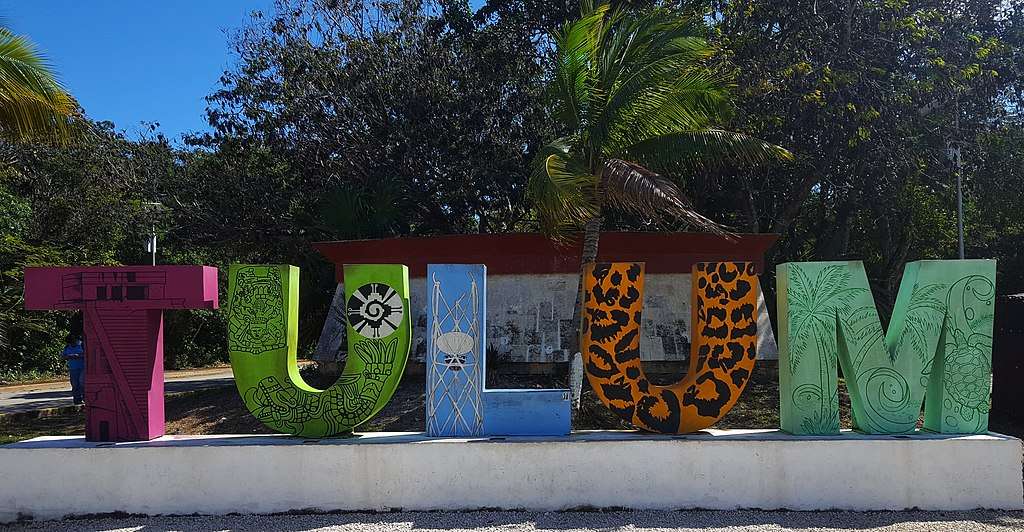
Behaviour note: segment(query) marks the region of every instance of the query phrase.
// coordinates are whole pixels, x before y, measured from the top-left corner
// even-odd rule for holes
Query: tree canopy
[[[53,370],[69,316],[21,311],[21,271],[26,264],[144,264],[143,245],[151,223],[156,225],[161,244],[159,261],[180,263],[289,262],[303,267],[302,336],[305,348],[313,345],[333,290],[332,269],[309,247],[312,241],[447,233],[537,231],[543,222],[526,194],[531,164],[548,141],[568,135],[564,122],[555,119],[544,93],[559,69],[555,33],[579,17],[577,2],[490,0],[474,12],[466,0],[278,0],[273,9],[257,14],[230,39],[236,58],[208,99],[208,128],[177,143],[162,137],[157,126],[141,137],[129,138],[113,124],[84,122],[82,138],[64,145],[3,136],[0,153],[0,379]],[[700,31],[711,52],[701,59],[708,71],[732,80],[731,106],[714,118],[716,127],[787,148],[793,161],[760,166],[711,165],[676,181],[695,211],[734,231],[779,233],[780,239],[768,258],[768,276],[781,261],[864,260],[881,309],[890,306],[907,260],[956,257],[956,174],[964,179],[967,256],[999,259],[999,293],[1024,292],[1024,206],[1019,192],[1024,186],[1024,84],[1024,5],[998,0],[805,0],[781,3],[768,0],[620,0],[611,4],[638,21],[655,13],[704,22]],[[201,364],[226,356],[219,313],[176,313],[167,324],[168,367]],[[676,218],[656,219],[629,210],[606,212],[604,229],[673,230],[687,226]],[[667,146],[642,161],[650,166],[681,153]],[[159,200],[169,210],[159,215],[142,207]]]

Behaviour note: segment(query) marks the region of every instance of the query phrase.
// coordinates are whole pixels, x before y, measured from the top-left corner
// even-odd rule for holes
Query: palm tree
[[[73,126],[79,115],[79,105],[59,84],[46,61],[29,40],[13,34],[8,28],[0,26],[0,141],[19,142],[34,140],[55,140],[61,142],[71,139],[75,133]],[[8,326],[15,321],[11,308],[0,308],[0,348],[8,345]],[[1,302],[21,301],[13,287],[0,287]]]
[[[34,140],[49,140],[66,141],[72,137],[74,120],[78,117],[78,104],[61,86],[52,72],[49,64],[32,43],[23,37],[15,35],[7,28],[0,27],[0,138],[14,142]]]
[[[702,22],[665,9],[655,9],[642,12],[609,9],[608,3],[583,2],[583,16],[553,36],[556,52],[553,76],[548,89],[552,115],[565,134],[542,147],[533,163],[528,190],[543,232],[558,241],[583,231],[580,288],[584,265],[596,260],[604,209],[616,209],[644,217],[681,220],[700,230],[725,233],[723,228],[695,210],[677,184],[664,176],[696,172],[710,164],[725,161],[755,163],[792,157],[785,149],[745,135],[716,128],[729,117],[732,83],[729,77],[707,64],[715,50],[703,37],[706,29]],[[579,331],[582,300],[578,292],[572,327]]]

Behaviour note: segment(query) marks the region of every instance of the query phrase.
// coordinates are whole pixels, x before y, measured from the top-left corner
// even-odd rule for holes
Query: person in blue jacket
[[[66,345],[62,352],[62,356],[66,361],[68,366],[74,404],[78,405],[84,403],[85,355],[82,339],[75,335],[69,334],[66,339]]]

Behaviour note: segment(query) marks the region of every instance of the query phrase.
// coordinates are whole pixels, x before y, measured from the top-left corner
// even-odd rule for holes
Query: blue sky
[[[90,117],[99,120],[109,120],[135,138],[142,129],[141,121],[159,121],[163,134],[177,140],[183,132],[206,129],[204,97],[217,87],[217,79],[232,60],[226,31],[242,27],[253,10],[270,11],[274,0],[0,0],[0,17],[16,33],[26,35],[38,45],[50,60],[63,83],[80,102]]]

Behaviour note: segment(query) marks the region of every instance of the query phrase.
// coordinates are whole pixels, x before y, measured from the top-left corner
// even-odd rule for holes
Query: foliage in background
[[[731,114],[731,76],[707,65],[715,50],[705,39],[707,29],[700,20],[659,8],[638,12],[612,10],[603,2],[554,35],[556,60],[548,87],[552,119],[557,125],[558,137],[543,146],[534,161],[529,193],[543,231],[554,237],[581,230],[589,223],[600,220],[606,208],[624,210],[646,218],[678,218],[699,229],[721,232],[719,226],[693,210],[672,176],[685,177],[730,160],[755,162],[788,157],[786,150],[740,133],[722,130],[718,126]]]
[[[175,147],[154,132],[135,142],[111,131],[65,150],[45,150],[37,164],[15,164],[3,182],[39,183],[14,195],[34,209],[76,212],[63,196],[79,196],[88,211],[107,210],[96,224],[83,223],[60,237],[63,223],[48,228],[42,213],[30,220],[35,232],[23,240],[54,250],[49,264],[145,263],[143,244],[151,220],[138,208],[143,202],[160,201],[169,212],[157,221],[161,262],[208,264],[224,268],[231,262],[292,263],[302,267],[300,340],[307,351],[316,340],[334,289],[333,270],[309,245],[313,241],[423,234],[508,231],[528,228],[529,210],[524,200],[527,166],[544,124],[541,103],[543,57],[533,36],[522,33],[519,17],[476,19],[465,2],[332,2],[280,0],[272,13],[258,15],[231,40],[238,63],[221,77],[222,87],[209,96],[208,116],[212,132],[190,136],[183,147]],[[167,367],[199,365],[226,358],[221,313],[176,312],[167,314]],[[37,342],[23,350],[8,349],[0,359],[0,367],[28,371],[14,361],[26,359],[36,366],[58,367],[56,351]],[[40,319],[59,320],[45,327],[49,338],[61,338],[68,318],[52,312]],[[8,292],[21,296],[20,265],[5,260],[3,266],[14,273]],[[47,198],[46,176],[52,171],[75,179],[51,183],[57,197]],[[84,159],[89,150],[110,163],[106,168]],[[6,323],[24,323],[32,314],[18,310]],[[2,303],[17,310],[21,303],[13,296]],[[83,197],[92,191],[99,197],[95,200]]]
[[[864,259],[880,311],[887,315],[895,298],[904,263],[920,258],[956,258],[955,166],[948,157],[949,147],[960,147],[964,162],[967,257],[999,257],[1000,292],[1024,291],[1024,274],[1018,267],[1020,254],[996,249],[1020,240],[1020,223],[993,224],[993,217],[1007,219],[1021,208],[1018,185],[1024,169],[1020,162],[1022,48],[1024,44],[1024,6],[995,0],[927,0],[884,2],[841,0],[809,2],[735,1],[715,0],[707,11],[742,88],[734,127],[785,145],[798,157],[795,165],[717,176],[698,187],[713,192],[711,204],[699,206],[727,213],[728,221],[751,232],[778,232],[782,238],[769,258],[771,263],[798,260]],[[990,166],[993,157],[1017,165]],[[993,198],[1003,189],[1004,201],[980,201]]]
[[[145,143],[128,142],[113,130],[110,123],[91,124],[78,141],[68,145],[18,143],[3,146],[2,157],[8,162],[0,171],[0,210],[3,214],[0,230],[0,319],[4,324],[6,342],[0,350],[0,379],[15,374],[38,374],[60,369],[59,349],[68,329],[70,314],[29,312],[23,310],[23,267],[41,264],[107,264],[115,262],[139,262],[141,250],[133,257],[131,252],[141,241],[137,225],[139,214],[137,206],[142,184],[134,163]]]
[[[148,260],[143,247],[151,223],[159,233],[161,263],[287,262],[303,267],[300,338],[306,351],[314,343],[334,288],[333,271],[309,245],[313,241],[445,233],[538,230],[540,224],[525,195],[530,164],[546,140],[567,133],[548,117],[543,90],[555,63],[556,43],[547,36],[577,17],[578,3],[531,0],[489,0],[474,13],[465,0],[279,0],[271,12],[258,15],[232,38],[236,61],[209,99],[210,130],[174,145],[153,129],[131,140],[108,124],[86,123],[83,138],[69,145],[0,141],[0,338],[0,380],[61,370],[57,352],[71,316],[21,311],[21,271],[26,264],[140,264]],[[946,152],[959,146],[964,164],[967,256],[999,259],[999,293],[1024,292],[1024,131],[1022,71],[1024,60],[1024,8],[1018,2],[950,0],[683,1],[619,0],[612,7],[633,10],[640,19],[657,9],[705,20],[707,41],[719,52],[706,61],[710,70],[731,75],[737,89],[722,127],[787,147],[794,155],[794,163],[754,168],[712,167],[667,177],[681,179],[696,211],[735,230],[781,234],[769,258],[765,288],[771,291],[774,263],[797,260],[863,259],[884,320],[907,260],[956,257],[955,170]],[[222,312],[168,312],[167,367],[199,365],[226,358]],[[602,218],[605,230],[669,230],[682,228],[679,222],[607,210]],[[169,212],[155,218],[141,207],[152,200],[165,204]]]
[[[580,284],[585,266],[597,258],[601,226],[606,211],[619,210],[645,219],[679,221],[696,230],[724,233],[720,226],[695,210],[681,188],[693,175],[730,162],[755,163],[792,158],[786,150],[744,134],[720,128],[732,112],[732,76],[710,62],[716,50],[706,41],[707,28],[700,18],[663,8],[640,10],[617,9],[604,2],[596,4],[586,1],[581,17],[553,35],[555,60],[549,80],[547,105],[558,136],[544,145],[534,158],[528,193],[542,232],[559,240],[583,231]],[[572,323],[573,331],[579,328],[583,300],[578,292]],[[579,346],[569,346],[570,354]]]

